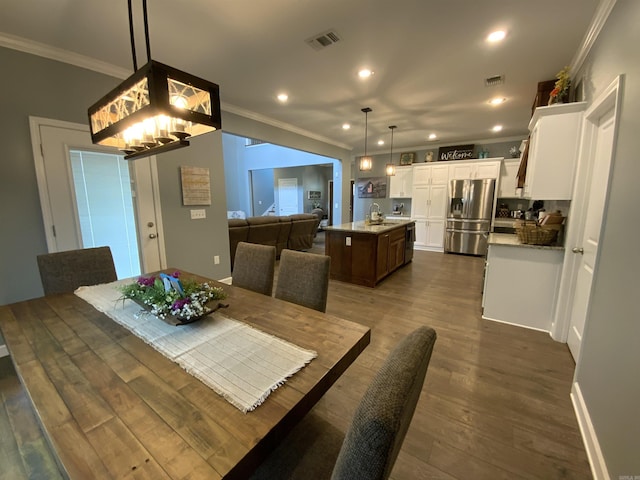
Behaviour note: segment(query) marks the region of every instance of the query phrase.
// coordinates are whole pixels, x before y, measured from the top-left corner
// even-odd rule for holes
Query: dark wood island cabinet
[[[326,255],[331,256],[331,278],[342,281],[372,287],[384,278],[405,264],[407,248],[413,248],[412,238],[408,239],[407,230],[409,226],[413,226],[415,222],[408,220],[385,223],[378,225],[368,225],[361,221],[326,227],[325,248]]]

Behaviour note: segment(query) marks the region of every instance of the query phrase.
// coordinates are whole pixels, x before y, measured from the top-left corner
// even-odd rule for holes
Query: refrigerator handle
[[[470,194],[469,189],[470,183],[468,180],[464,180],[463,187],[463,199],[462,218],[468,218],[468,216],[469,206],[468,206],[470,199]]]
[[[472,180],[466,180],[467,191],[466,196],[467,199],[466,206],[465,218],[471,218],[473,217],[475,198],[474,184],[473,184]]]

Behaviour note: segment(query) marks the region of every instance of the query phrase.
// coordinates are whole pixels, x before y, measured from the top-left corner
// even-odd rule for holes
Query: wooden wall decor
[[[211,205],[211,197],[210,174],[209,168],[198,167],[180,166],[183,203],[186,206],[195,205]]]

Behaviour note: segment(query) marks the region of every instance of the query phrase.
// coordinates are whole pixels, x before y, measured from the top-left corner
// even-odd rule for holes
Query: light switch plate
[[[191,209],[190,211],[191,219],[205,219],[206,217],[206,211],[203,209]]]

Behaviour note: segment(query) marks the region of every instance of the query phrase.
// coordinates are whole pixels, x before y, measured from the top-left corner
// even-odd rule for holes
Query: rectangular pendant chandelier
[[[135,159],[190,145],[186,138],[221,129],[221,118],[219,86],[213,83],[153,60],[148,63],[93,105],[88,110],[92,141],[97,144],[115,147],[125,153],[125,159]]]

